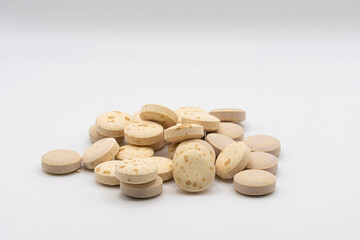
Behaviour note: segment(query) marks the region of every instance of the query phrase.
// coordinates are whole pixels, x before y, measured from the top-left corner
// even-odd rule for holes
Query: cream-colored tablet
[[[113,138],[107,138],[100,140],[95,143],[88,148],[85,152],[82,157],[82,161],[84,165],[87,169],[93,169],[99,164],[103,162],[109,161],[113,159],[119,150],[119,145],[115,139]]]
[[[163,137],[160,141],[151,145],[147,145],[147,147],[151,148],[155,151],[159,150],[166,146],[167,144],[167,143]]]
[[[250,149],[253,152],[266,152],[271,154],[277,157],[279,156],[281,148],[281,145],[279,140],[271,136],[265,135],[255,135],[245,138],[243,141]]]
[[[120,162],[117,166],[115,170],[116,178],[120,180],[120,182],[124,182],[132,184],[141,184],[153,181],[157,177],[158,169],[157,162],[150,158],[137,158],[130,160],[124,160]]]
[[[220,122],[220,126],[219,127],[215,132],[216,133],[222,134],[227,136],[231,138],[236,141],[239,141],[243,140],[244,131],[243,127],[235,123],[229,122]]]
[[[133,122],[138,123],[143,121],[140,117],[140,112],[142,111],[138,111],[133,114],[131,122]]]
[[[193,192],[199,192],[204,190],[210,185],[213,180],[215,176],[215,169],[214,165],[212,161],[209,157],[211,155],[206,155],[203,151],[195,150],[189,150],[178,155],[175,154],[174,159],[174,170],[173,175],[176,182],[179,187],[186,191]]]
[[[152,157],[150,158],[154,160],[157,162],[158,168],[158,176],[160,176],[161,177],[163,181],[167,181],[173,178],[173,162],[171,159],[163,157]]]
[[[122,161],[116,160],[112,160],[110,161],[104,162],[96,166],[94,170],[95,176],[95,180],[100,183],[106,185],[112,185],[110,186],[119,185],[120,183],[120,181],[116,178],[115,173],[115,169],[118,163]]]
[[[152,148],[146,147],[142,147],[130,145],[125,145],[121,147],[120,146],[119,152],[116,154],[115,159],[122,160],[127,160],[135,158],[144,158],[151,157],[154,155],[154,151]]]
[[[246,118],[246,113],[245,111],[241,109],[229,108],[222,108],[220,109],[215,109],[209,112],[209,114],[214,116],[221,120],[221,121],[232,122],[241,122],[245,120]]]
[[[162,193],[163,180],[159,177],[156,177],[156,179],[148,183],[142,184],[131,184],[123,182],[121,182],[120,187],[121,192],[125,195],[136,198],[148,198],[156,196]]]
[[[242,142],[235,142],[224,149],[219,155],[216,161],[216,174],[220,177],[224,179],[229,179],[233,178],[235,174],[243,170],[246,166],[250,160],[251,156],[250,155],[250,149]]]
[[[54,174],[64,174],[76,171],[77,170],[81,167],[81,158],[80,154],[72,150],[62,149],[58,149],[60,150],[56,150],[50,151],[46,153],[41,157],[42,167],[43,171]]]
[[[204,130],[208,132],[212,132],[217,130],[218,129],[220,124],[220,120],[217,118],[211,115],[205,114],[192,114],[186,113],[188,114],[183,115],[182,119],[182,123],[184,124],[188,124],[192,123],[193,124],[197,124],[203,126]]]
[[[164,136],[166,141],[169,142],[181,142],[185,140],[202,138],[204,135],[204,129],[202,126],[195,124],[177,124],[177,125],[167,128],[164,132]]]
[[[163,127],[159,124],[154,122],[148,121],[143,121],[139,123],[131,123],[126,126],[125,131],[125,140],[129,143],[135,145],[145,146],[150,145],[157,143],[163,139]]]
[[[217,156],[221,153],[220,152],[224,150],[224,148],[231,144],[235,142],[233,139],[227,136],[221,134],[215,133],[214,133],[207,134],[206,139],[206,140],[213,148],[214,149]]]
[[[168,147],[168,157],[171,159],[173,159],[173,157],[175,153],[177,146],[181,143],[171,143]]]
[[[278,167],[278,158],[271,154],[263,152],[250,152],[251,158],[249,162],[246,167],[246,169],[253,169],[264,170],[276,175]]]
[[[274,191],[276,187],[276,177],[272,174],[266,171],[262,170],[247,170],[237,173],[234,177],[234,189],[238,192],[247,195],[251,195],[255,196],[268,194]]]
[[[205,156],[206,155],[208,156],[212,163],[214,163],[216,158],[215,153],[211,146],[208,143],[204,144],[205,141],[197,139],[192,139],[194,140],[188,140],[181,143],[177,146],[173,159],[177,156],[180,155],[189,150],[197,150],[203,152]],[[208,147],[210,146],[211,148]]]
[[[178,118],[177,114],[175,112],[168,108],[160,105],[154,104],[147,104],[142,107],[140,114],[140,118],[143,120],[153,121],[158,123],[162,125],[165,129],[174,125],[176,125]]]
[[[96,129],[97,129],[96,125],[95,124],[93,125],[89,128],[89,134],[90,142],[93,143],[94,143],[102,139],[107,138],[107,137],[102,135],[98,133]],[[116,137],[115,139],[119,144],[123,141],[123,137]]]
[[[187,113],[199,114],[199,113],[203,114],[207,114],[207,111],[198,107],[194,107],[190,106],[188,107],[182,107],[175,110],[175,112],[178,116],[178,123],[181,123],[182,119],[182,116]]]
[[[107,112],[100,115],[96,118],[96,124],[97,128],[96,129],[99,134],[109,137],[122,137],[124,134],[124,129],[126,126],[131,120],[131,115],[118,111],[114,111],[110,112]]]

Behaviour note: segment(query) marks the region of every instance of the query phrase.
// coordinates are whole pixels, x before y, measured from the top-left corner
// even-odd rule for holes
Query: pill
[[[163,127],[159,124],[154,122],[148,121],[141,121],[143,122],[136,123],[132,123],[128,124],[125,128],[125,140],[130,144],[143,146],[150,145],[157,143],[163,139]]]
[[[125,195],[130,197],[137,198],[148,198],[156,196],[162,193],[163,180],[159,177],[157,175],[156,179],[148,183],[142,184],[131,184],[123,182],[121,182],[120,187],[121,192]]]
[[[168,150],[168,157],[171,159],[173,159],[173,157],[175,153],[177,146],[181,143],[171,143],[170,145],[169,143]]]
[[[100,115],[96,118],[96,127],[97,132],[104,136],[111,137],[120,137],[124,136],[124,129],[126,126],[131,120],[131,115],[118,111],[113,111],[111,112],[107,112]]]
[[[243,142],[249,147],[252,152],[266,152],[271,154],[277,157],[279,156],[281,148],[281,145],[279,140],[271,136],[265,135],[254,135],[244,139]]]
[[[142,147],[130,145],[125,145],[121,147],[120,148],[118,152],[115,157],[115,159],[122,160],[126,160],[136,158],[144,158],[151,157],[154,155],[154,151],[152,148],[146,147]]]
[[[163,181],[167,181],[172,179],[173,177],[173,162],[171,159],[163,157],[152,157],[150,158],[157,162],[158,170],[158,176],[162,178]]]
[[[187,113],[192,113],[199,114],[197,113],[207,114],[207,111],[198,107],[194,107],[190,106],[188,107],[182,107],[175,110],[175,112],[178,116],[178,123],[181,123],[182,119],[182,116]]]
[[[165,130],[164,131],[164,137],[167,142],[181,142],[185,140],[202,138],[204,135],[204,129],[202,126],[195,124],[177,124],[177,125],[170,127]]]
[[[223,151],[225,147],[235,142],[233,139],[227,136],[221,134],[215,133],[211,133],[206,135],[206,142],[208,142],[213,148],[214,149],[217,156],[219,155],[221,151]]]
[[[215,132],[216,133],[222,134],[227,136],[231,138],[236,141],[239,141],[243,140],[244,131],[243,127],[235,123],[229,122],[220,122],[220,126],[219,127]]]
[[[214,116],[221,120],[221,121],[230,122],[241,122],[245,120],[246,118],[246,113],[245,111],[241,109],[229,108],[221,108],[219,109],[215,109],[209,112],[209,114]]]
[[[129,160],[124,160],[119,163],[116,168],[115,171],[116,178],[120,180],[120,182],[124,182],[132,184],[141,184],[153,181],[157,177],[158,171],[157,162],[156,162],[150,158],[136,158]]]
[[[95,180],[100,183],[105,185],[109,185],[113,186],[121,184],[120,183],[120,181],[116,178],[115,173],[115,169],[117,165],[120,161],[118,160],[109,160],[111,161],[104,162],[96,166],[94,170],[95,176]]]
[[[94,143],[102,139],[107,138],[107,137],[102,135],[98,133],[96,129],[97,129],[95,124],[93,125],[89,128],[89,134],[90,142],[93,143]],[[116,137],[115,139],[119,144],[123,141],[123,137]]]
[[[163,137],[160,141],[151,145],[147,145],[147,147],[151,148],[155,151],[159,150],[166,146],[167,144],[167,143]]]
[[[112,160],[118,152],[119,150],[119,145],[114,138],[106,138],[101,140],[100,140],[91,145],[85,152],[82,157],[82,161],[84,165],[87,169],[93,169],[100,163]]]
[[[204,130],[208,132],[212,132],[218,129],[220,124],[220,120],[217,118],[211,115],[199,113],[200,114],[192,114],[186,113],[188,114],[183,115],[182,119],[182,123],[185,124],[197,124],[203,126]]]
[[[274,191],[276,187],[276,177],[272,174],[266,171],[262,170],[247,170],[237,173],[234,177],[234,189],[238,192],[247,195],[251,195],[255,196],[260,195],[264,195],[270,193]]]
[[[144,121],[140,118],[140,112],[142,111],[138,111],[133,114],[131,122],[135,122],[136,123]]]
[[[192,140],[188,140],[183,142],[178,145],[174,154],[174,156],[173,158],[178,155],[182,154],[187,151],[190,150],[197,150],[202,152],[208,156],[212,163],[214,163],[216,157],[214,149],[206,142],[202,140],[194,139]]]
[[[153,121],[158,123],[162,125],[165,129],[174,125],[176,125],[178,118],[177,114],[175,112],[168,108],[160,105],[154,104],[148,104],[143,106],[140,113],[140,117],[142,120]]]
[[[251,158],[249,162],[246,167],[246,169],[253,169],[264,170],[276,175],[278,167],[278,158],[271,154],[263,152],[250,152]]]
[[[215,169],[213,161],[210,159],[209,155],[205,154],[201,151],[197,150],[189,150],[178,155],[175,154],[173,162],[174,162],[174,169],[173,176],[177,185],[181,188],[186,191],[193,192],[199,192],[205,190],[212,182],[215,176]]]
[[[64,149],[60,149],[58,150],[53,150],[48,152],[43,155],[42,155],[41,159],[42,167],[43,171],[54,174],[64,174],[76,171],[77,170],[81,167],[81,158],[80,154],[72,150]]]
[[[224,179],[232,179],[236,173],[242,171],[246,166],[250,160],[251,156],[250,155],[250,149],[242,142],[236,142],[227,146],[219,155],[216,161],[216,174],[220,177]]]

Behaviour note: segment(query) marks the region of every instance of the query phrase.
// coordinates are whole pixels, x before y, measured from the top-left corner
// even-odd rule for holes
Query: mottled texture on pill
[[[177,124],[177,125],[167,128],[164,132],[164,136],[166,141],[169,142],[181,142],[190,139],[198,139],[203,137],[204,135],[204,129],[202,126],[195,124]]]
[[[178,117],[176,113],[167,107],[155,104],[148,104],[143,106],[139,115],[142,120],[153,121],[158,123],[162,125],[165,129],[172,126],[176,125],[177,121],[178,121]]]
[[[123,160],[137,158],[144,158],[151,157],[154,155],[154,151],[152,148],[146,147],[142,147],[130,145],[125,145],[121,147],[120,147],[119,151],[116,155],[115,158],[119,160]]]
[[[157,163],[158,169],[158,176],[160,176],[164,182],[172,179],[173,177],[173,162],[171,159],[163,157],[150,157]]]
[[[104,162],[96,166],[94,170],[95,176],[95,180],[100,183],[106,185],[114,186],[120,184],[120,181],[116,178],[115,173],[115,169],[117,165],[120,161],[118,160],[109,160],[111,161]]]
[[[97,132],[104,136],[109,137],[120,137],[124,136],[124,129],[131,120],[132,116],[126,113],[118,111],[110,111],[112,112],[107,112],[99,115],[96,119],[96,127]]]
[[[125,131],[125,140],[129,143],[134,145],[145,146],[151,145],[157,143],[163,139],[163,127],[159,124],[154,122],[148,121],[141,121],[143,122],[135,123],[131,123],[126,126]]]
[[[101,135],[101,134],[97,132],[97,128],[95,124],[93,125],[89,128],[89,134],[90,142],[93,143],[94,143],[102,139],[107,138],[109,138],[103,135]],[[116,137],[114,138],[119,144],[123,141],[123,137]]]
[[[181,107],[175,110],[175,112],[178,116],[178,122],[181,123],[183,115],[188,114],[207,114],[207,111],[198,107],[186,106],[188,107]]]
[[[150,158],[135,158],[133,159],[120,161],[115,170],[116,178],[120,180],[120,182],[124,182],[132,184],[141,184],[146,183],[152,181],[156,178],[158,173],[158,169],[157,162]]]
[[[201,125],[204,129],[205,131],[210,132],[216,131],[219,128],[220,124],[220,120],[217,118],[211,115],[200,113],[187,113],[183,115],[182,119],[182,123],[185,124],[196,124]]]

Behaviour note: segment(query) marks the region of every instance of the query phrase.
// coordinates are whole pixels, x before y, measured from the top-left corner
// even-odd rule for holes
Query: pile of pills
[[[71,150],[64,149],[54,150],[46,153],[41,157],[42,169],[46,172],[53,174],[64,174],[77,171],[81,168],[82,163],[86,169],[94,170],[95,180],[101,184],[113,186],[120,185],[120,191],[125,195],[136,198],[149,198],[161,194],[163,187],[163,182],[173,179],[180,188],[188,192],[200,192],[208,188],[214,180],[216,175],[220,178],[226,180],[233,180],[234,189],[238,192],[247,195],[263,195],[273,192],[276,186],[276,176],[279,156],[281,148],[280,141],[272,136],[264,135],[255,135],[244,138],[244,130],[240,123],[246,120],[246,114],[244,110],[231,108],[215,109],[209,112],[197,107],[182,107],[174,111],[166,107],[155,104],[148,104],[143,106],[141,110],[132,115],[117,111],[107,112],[99,115],[96,119],[96,123],[89,128],[89,137],[92,145],[81,155]],[[155,156],[157,150],[164,148],[168,146],[168,158]]]

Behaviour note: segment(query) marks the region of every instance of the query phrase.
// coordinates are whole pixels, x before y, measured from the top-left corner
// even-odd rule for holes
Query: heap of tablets
[[[234,189],[240,193],[248,195],[264,195],[275,191],[278,161],[277,157],[280,153],[280,141],[273,137],[266,135],[256,135],[244,138],[244,130],[240,123],[246,119],[245,111],[238,109],[222,108],[213,110],[209,112],[197,107],[183,107],[174,111],[164,106],[153,104],[147,104],[132,116],[126,113],[116,111],[104,113],[97,117],[96,124],[90,127],[89,132],[90,141],[93,143],[82,156],[71,150],[61,149],[45,153],[41,158],[43,171],[54,174],[64,174],[76,171],[81,168],[81,161],[86,169],[94,169],[95,180],[102,184],[109,185],[120,185],[121,192],[128,196],[138,198],[147,198],[159,195],[162,191],[163,182],[173,179],[180,188],[189,192],[200,192],[209,187],[216,175],[225,180],[233,179]],[[160,149],[168,145],[168,158],[154,156],[155,151]]]

